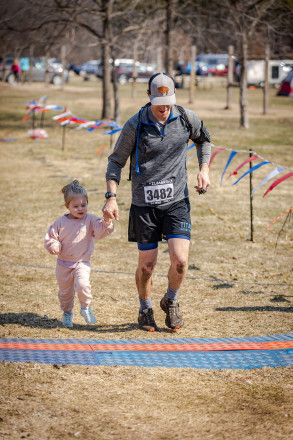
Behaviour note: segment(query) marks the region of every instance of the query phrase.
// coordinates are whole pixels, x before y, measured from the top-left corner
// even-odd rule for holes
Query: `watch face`
[[[108,191],[105,195],[106,198],[115,197],[116,197],[116,194],[109,192]]]

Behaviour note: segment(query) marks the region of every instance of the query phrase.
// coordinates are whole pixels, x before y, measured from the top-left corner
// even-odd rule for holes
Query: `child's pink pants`
[[[75,292],[76,292],[81,306],[86,306],[91,303],[92,298],[90,280],[89,282],[91,268],[89,262],[79,262],[75,268],[68,268],[56,263],[56,276],[59,287],[58,295],[61,309],[65,312],[72,312],[74,305]]]

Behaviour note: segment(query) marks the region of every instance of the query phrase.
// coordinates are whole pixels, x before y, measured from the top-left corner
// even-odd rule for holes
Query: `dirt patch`
[[[65,438],[102,439],[192,439],[248,439],[272,438],[281,439],[289,438],[292,434],[292,382],[289,386],[284,381],[285,377],[290,377],[291,369],[264,369],[260,371],[208,371],[185,369],[122,367],[90,367],[62,366],[2,363],[0,367],[2,380],[2,403],[0,435],[4,438],[57,439]]]

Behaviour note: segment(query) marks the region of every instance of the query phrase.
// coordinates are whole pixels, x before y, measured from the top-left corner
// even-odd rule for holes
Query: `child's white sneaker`
[[[72,323],[73,317],[73,312],[63,312],[63,326],[68,328],[72,328],[73,326],[73,321]]]
[[[84,318],[86,323],[89,324],[94,324],[96,323],[96,319],[89,305],[88,306],[80,308],[80,315]]]

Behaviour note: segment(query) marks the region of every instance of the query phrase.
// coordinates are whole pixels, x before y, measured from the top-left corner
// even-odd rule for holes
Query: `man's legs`
[[[145,300],[149,299],[151,295],[151,289],[153,281],[152,277],[153,271],[157,261],[158,248],[154,249],[148,250],[139,250],[138,261],[138,266],[136,272],[136,283],[140,299]]]
[[[167,292],[160,302],[161,309],[166,313],[166,318],[165,322],[168,327],[172,329],[176,329],[181,328],[184,324],[183,318],[179,310],[179,304],[177,301],[177,296],[182,283],[185,277],[188,267],[189,243],[190,243],[188,239],[180,238],[170,238],[168,242],[170,261],[170,266],[168,274],[168,279],[169,283]]]
[[[151,292],[153,281],[153,271],[155,267],[157,259],[158,251],[157,246],[155,249],[145,250],[139,250],[138,262],[138,266],[136,272],[136,283],[139,296],[140,304],[140,308],[138,320],[139,324],[141,328],[147,331],[153,331],[158,330],[153,317],[153,313],[151,305]]]
[[[175,291],[179,290],[182,283],[185,277],[188,267],[189,246],[190,242],[188,239],[174,238],[170,238],[168,241],[169,254],[171,263],[168,274],[169,286]]]

